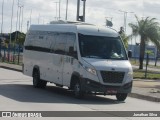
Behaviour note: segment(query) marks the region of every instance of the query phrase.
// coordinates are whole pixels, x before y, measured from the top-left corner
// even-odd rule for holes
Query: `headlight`
[[[133,77],[133,72],[128,72],[128,76],[127,74],[128,77]]]
[[[98,75],[97,74],[96,70],[85,66],[84,68],[90,73],[94,75]]]

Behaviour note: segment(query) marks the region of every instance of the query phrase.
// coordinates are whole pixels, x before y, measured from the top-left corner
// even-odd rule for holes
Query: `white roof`
[[[86,23],[78,22],[64,22],[60,21],[60,23],[56,22],[52,22],[51,24],[43,25],[32,25],[30,26],[30,30],[46,31],[51,31],[66,32],[80,33],[86,35],[104,36],[113,37],[118,37],[119,35],[116,31],[110,28],[104,27],[102,25],[102,27]]]

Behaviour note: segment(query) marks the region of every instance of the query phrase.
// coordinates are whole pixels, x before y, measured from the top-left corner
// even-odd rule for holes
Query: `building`
[[[151,51],[151,54],[149,54],[149,58],[152,59],[156,59],[156,57],[160,58],[160,53],[158,52],[157,51],[157,47],[153,45],[146,45],[146,51]],[[139,58],[140,50],[140,45],[138,44],[134,45],[130,45],[128,46],[128,50],[131,50],[132,52],[132,56],[133,58],[137,58],[138,59]],[[144,58],[146,58],[146,53],[145,56]]]

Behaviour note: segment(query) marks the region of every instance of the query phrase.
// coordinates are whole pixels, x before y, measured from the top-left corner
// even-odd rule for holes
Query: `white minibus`
[[[115,95],[118,101],[124,101],[129,93],[131,92],[133,75],[132,67],[129,61],[128,57],[131,56],[131,52],[127,53],[119,34],[114,30],[110,28],[104,27],[100,27],[95,25],[79,22],[74,22],[61,21],[57,22],[53,22],[49,24],[45,25],[31,25],[27,33],[24,45],[23,62],[23,74],[33,77],[33,86],[39,88],[44,88],[48,82],[53,83],[60,87],[66,86],[67,87],[74,92],[75,97],[80,98],[85,94],[90,93],[100,95]]]

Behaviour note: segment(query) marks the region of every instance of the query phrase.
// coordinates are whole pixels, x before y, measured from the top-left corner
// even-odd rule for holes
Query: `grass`
[[[133,73],[133,77],[134,79],[160,79],[160,74],[153,71],[147,71],[147,75],[146,78],[145,77],[145,70],[143,70],[135,69]]]
[[[130,62],[133,66],[134,65],[139,66],[139,61],[137,60],[131,59]],[[158,66],[153,65],[152,66],[149,62],[148,67],[153,68],[160,69],[160,66],[156,65]],[[146,63],[143,64],[145,68],[146,64]]]
[[[147,74],[146,78],[145,77],[145,69],[146,65],[144,62],[143,66],[144,64],[144,69],[142,70],[138,69],[134,69],[133,73],[133,77],[134,79],[160,79],[160,74],[154,71],[151,71],[147,70]],[[139,61],[137,60],[131,59],[130,62],[133,66],[134,65],[139,66]],[[160,66],[156,66],[149,64],[148,66],[149,68],[153,68],[160,69]]]

